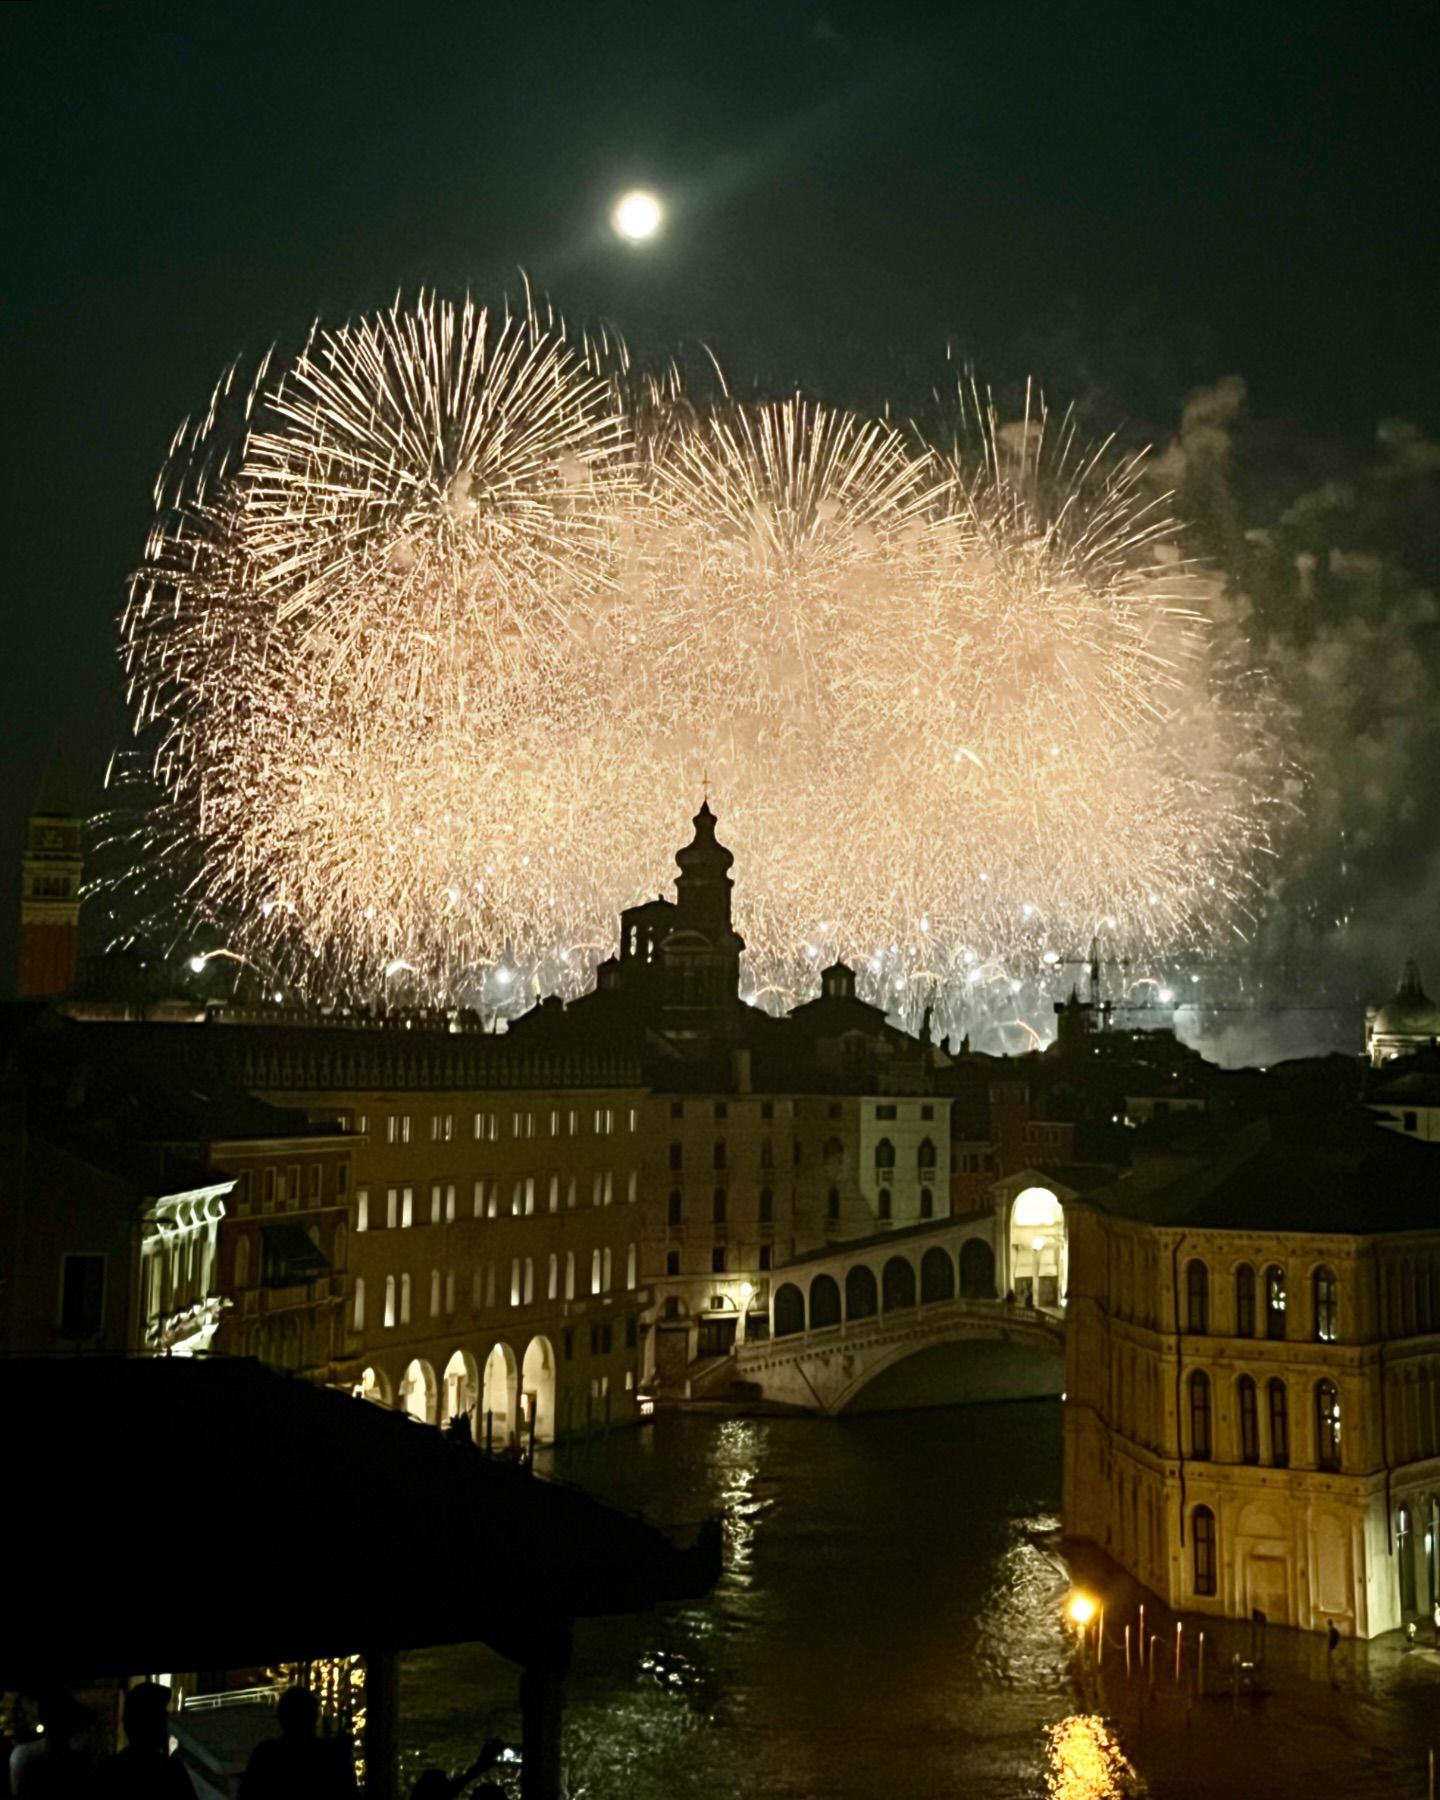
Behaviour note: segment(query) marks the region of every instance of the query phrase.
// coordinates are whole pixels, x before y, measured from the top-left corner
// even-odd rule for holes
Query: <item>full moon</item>
[[[641,242],[654,236],[662,221],[662,209],[658,198],[652,193],[642,190],[633,190],[623,195],[614,206],[611,217],[614,228],[621,237],[633,242]]]

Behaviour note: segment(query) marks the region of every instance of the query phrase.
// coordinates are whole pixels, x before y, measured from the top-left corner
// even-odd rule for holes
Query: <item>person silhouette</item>
[[[440,1768],[426,1769],[417,1779],[411,1791],[411,1800],[455,1800],[483,1774],[495,1766],[506,1746],[501,1739],[490,1739],[483,1747],[469,1768],[453,1777]],[[475,1790],[471,1800],[492,1800],[496,1796],[503,1800],[504,1790],[496,1783],[486,1783],[483,1787]]]
[[[240,1785],[239,1800],[343,1800],[358,1793],[351,1758],[340,1741],[318,1737],[319,1704],[312,1690],[302,1686],[292,1686],[281,1695],[275,1714],[281,1735],[258,1744],[251,1756]]]
[[[169,1752],[169,1688],[153,1681],[143,1681],[127,1692],[122,1717],[127,1747],[100,1765],[94,1791],[105,1800],[198,1800],[192,1782],[182,1763]]]
[[[37,1709],[42,1735],[31,1742],[18,1745],[9,1756],[9,1794],[32,1800],[88,1800],[94,1771],[90,1758],[74,1748],[71,1741],[84,1719],[83,1710],[66,1689],[52,1689],[40,1695]]]

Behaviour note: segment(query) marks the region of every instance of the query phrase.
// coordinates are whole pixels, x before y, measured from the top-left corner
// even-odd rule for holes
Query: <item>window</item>
[[[1279,1378],[1273,1378],[1268,1383],[1267,1392],[1271,1446],[1271,1463],[1277,1467],[1287,1467],[1289,1462],[1288,1410],[1287,1393],[1284,1381]]]
[[[524,1187],[524,1216],[533,1216],[535,1209],[535,1181],[533,1177],[526,1177]]]
[[[712,1273],[723,1274],[726,1269],[726,1248],[722,1245],[716,1245],[712,1250]]]
[[[717,1100],[714,1104],[714,1118],[717,1120],[725,1120],[728,1116],[728,1103],[722,1100]]]
[[[365,1330],[365,1283],[363,1278],[357,1277],[354,1284],[352,1328],[357,1334]]]
[[[1278,1265],[1270,1265],[1265,1272],[1265,1286],[1266,1338],[1271,1339],[1281,1339],[1285,1338],[1286,1289],[1284,1268]]]
[[[558,1175],[553,1175],[549,1178],[547,1194],[548,1211],[553,1214],[559,1211],[560,1184]]]
[[[399,1116],[392,1113],[387,1115],[386,1122],[386,1138],[388,1143],[393,1145],[399,1141]]]
[[[455,1275],[453,1269],[445,1271],[445,1296],[444,1309],[447,1316],[453,1315],[455,1311]]]
[[[574,1330],[566,1330],[563,1339],[563,1354],[566,1361],[573,1360],[574,1352]]]
[[[484,1303],[486,1308],[493,1308],[496,1303],[496,1265],[492,1262],[486,1265],[485,1276],[485,1296]]]
[[[442,1218],[443,1190],[441,1184],[432,1184],[430,1215],[430,1223],[435,1224],[440,1223]]]
[[[398,1212],[399,1190],[392,1187],[387,1189],[386,1204],[386,1223],[388,1229],[396,1229],[398,1222]]]
[[[356,1195],[356,1230],[362,1232],[368,1230],[368,1207],[369,1197],[368,1188],[358,1188]]]
[[[625,1344],[627,1349],[633,1349],[637,1347],[638,1341],[638,1320],[636,1315],[632,1314],[626,1318]]]
[[[564,1298],[568,1301],[575,1299],[576,1285],[576,1276],[575,1257],[573,1251],[568,1251],[566,1255],[565,1266],[565,1283]]]
[[[499,1217],[499,1189],[498,1180],[492,1179],[489,1184],[487,1199],[487,1209],[488,1217],[492,1219]]]
[[[1313,1278],[1314,1328],[1316,1339],[1323,1342],[1336,1342],[1338,1335],[1338,1315],[1337,1280],[1333,1270],[1325,1266],[1316,1268]]]
[[[635,1204],[638,1199],[638,1171],[632,1170],[627,1175],[627,1204]]]
[[[242,1289],[248,1286],[250,1261],[250,1237],[246,1235],[240,1238],[236,1246],[234,1279],[237,1288]]]
[[[577,1180],[573,1175],[568,1178],[566,1186],[566,1210],[574,1209],[577,1203]]]
[[[439,1269],[432,1269],[430,1277],[430,1318],[436,1318],[440,1316],[441,1308],[441,1275]]]
[[[665,1263],[666,1275],[673,1276],[679,1274],[680,1257],[678,1251],[668,1251],[666,1255]]]
[[[549,1254],[547,1277],[547,1299],[553,1301],[559,1297],[559,1262],[558,1255],[553,1252]]]
[[[471,1301],[472,1308],[477,1311],[481,1309],[483,1302],[483,1274],[481,1268],[477,1266],[472,1274]]]
[[[317,1203],[321,1200],[322,1186],[322,1167],[317,1161],[309,1165],[307,1172],[307,1192],[309,1200],[313,1203]]]
[[[670,1117],[673,1119],[681,1119],[684,1115],[684,1102],[676,1100],[670,1103]]]
[[[878,1215],[881,1220],[891,1220],[893,1211],[891,1190],[887,1188],[880,1188],[878,1196]]]
[[[932,1188],[923,1187],[920,1194],[920,1215],[922,1219],[931,1219],[934,1214],[934,1201]]]
[[[766,1121],[773,1120],[774,1116],[774,1107],[773,1102],[768,1102],[761,1103],[761,1118]]]
[[[595,1248],[592,1254],[591,1283],[591,1295],[598,1295],[601,1291],[601,1278],[602,1262],[600,1248]]]
[[[603,1182],[603,1205],[607,1207],[613,1203],[613,1172],[608,1170],[604,1173]]]
[[[639,1116],[637,1108],[632,1107],[628,1109],[628,1130],[632,1134],[638,1131],[638,1122]]]
[[[399,1120],[399,1134],[401,1144],[407,1144],[411,1143],[412,1125],[412,1116],[408,1114],[401,1114]]]
[[[603,1178],[601,1173],[597,1172],[592,1178],[592,1205],[597,1208],[602,1205],[603,1195]]]
[[[549,1117],[549,1136],[553,1138],[560,1136],[560,1114],[558,1110],[551,1110]]]
[[[515,1307],[520,1305],[522,1292],[522,1267],[519,1258],[514,1258],[511,1263],[510,1284],[510,1306]]]
[[[897,1107],[893,1104],[880,1104],[875,1107],[875,1119],[882,1121],[894,1121],[897,1117]]]
[[[401,1275],[400,1294],[400,1324],[408,1324],[411,1319],[411,1276],[406,1273]]]
[[[1341,1412],[1339,1395],[1335,1384],[1327,1379],[1318,1383],[1315,1390],[1316,1426],[1316,1459],[1318,1468],[1337,1472],[1341,1466]]]
[[[1255,1271],[1249,1264],[1241,1264],[1235,1270],[1235,1332],[1237,1336],[1252,1338],[1255,1334]]]
[[[446,1189],[445,1217],[447,1223],[454,1223],[456,1216],[456,1184],[447,1184]]]
[[[627,1246],[626,1257],[626,1278],[625,1285],[627,1291],[634,1291],[637,1285],[638,1272],[637,1246],[633,1243]]]
[[[874,1159],[877,1181],[888,1180],[895,1166],[895,1150],[892,1141],[886,1138],[877,1143]]]
[[[922,1121],[931,1121],[934,1117],[934,1105],[929,1103],[921,1105],[920,1114]]]
[[[762,1169],[769,1170],[774,1167],[773,1141],[767,1138],[762,1141],[760,1148],[760,1165]]]
[[[394,1276],[386,1276],[385,1293],[384,1328],[394,1328],[396,1322],[396,1285]]]
[[[761,1223],[771,1223],[773,1219],[773,1191],[767,1187],[760,1190],[758,1205],[758,1216]]]
[[[727,1158],[726,1145],[724,1141],[717,1141],[713,1148],[712,1165],[715,1170],[724,1170],[727,1165]]]
[[[727,1205],[727,1197],[726,1190],[722,1188],[716,1188],[713,1193],[712,1200],[712,1221],[716,1224],[722,1224],[726,1223]]]
[[[836,1187],[832,1187],[828,1190],[827,1199],[827,1218],[831,1220],[838,1220],[840,1216],[840,1190]]]
[[[522,1215],[523,1199],[523,1186],[521,1180],[517,1178],[512,1184],[511,1217],[518,1217]]]
[[[449,1113],[432,1115],[432,1141],[441,1142],[449,1142],[453,1140],[454,1128],[454,1113]]]
[[[1209,1290],[1208,1267],[1202,1259],[1194,1258],[1186,1264],[1186,1330],[1195,1335],[1205,1335],[1208,1330]]]
[[[567,1116],[567,1134],[573,1137],[578,1134],[579,1126],[578,1122],[579,1118],[577,1109],[569,1109]]]
[[[413,1208],[414,1192],[412,1187],[406,1186],[401,1190],[401,1219],[402,1227],[409,1227],[413,1225]]]
[[[762,1244],[759,1248],[759,1269],[769,1271],[772,1266],[772,1247],[768,1244]]]
[[[1188,1379],[1190,1430],[1190,1456],[1196,1460],[1209,1460],[1211,1455],[1211,1394],[1209,1378],[1204,1371],[1194,1370]]]
[[[1260,1459],[1258,1408],[1258,1398],[1255,1381],[1248,1375],[1242,1375],[1237,1384],[1237,1394],[1241,1461],[1247,1464],[1258,1464]]]
[[[613,1109],[603,1108],[595,1110],[595,1130],[597,1135],[610,1135],[613,1131]]]
[[[62,1258],[60,1291],[59,1330],[63,1339],[74,1341],[96,1338],[102,1330],[105,1274],[105,1257],[101,1254],[65,1254]]]
[[[927,1137],[920,1145],[917,1154],[917,1172],[920,1180],[933,1182],[935,1177],[936,1159],[936,1151],[934,1143]]]
[[[484,1217],[485,1207],[485,1185],[483,1179],[475,1179],[473,1186],[473,1218],[480,1219]]]
[[[683,1146],[678,1142],[672,1142],[669,1147],[669,1166],[672,1171],[680,1171],[683,1166]]]
[[[534,1303],[534,1263],[533,1258],[527,1256],[524,1260],[523,1303],[528,1306]]]
[[[1214,1596],[1216,1592],[1216,1551],[1214,1514],[1208,1506],[1196,1506],[1192,1514],[1192,1535],[1194,1578],[1194,1591],[1197,1596]]]
[[[672,1226],[677,1226],[682,1223],[683,1213],[683,1205],[681,1191],[673,1188],[669,1193],[667,1207],[667,1223]]]
[[[272,1167],[268,1167],[263,1171],[262,1184],[262,1209],[267,1212],[273,1210],[276,1193],[277,1171]]]
[[[602,1284],[601,1291],[607,1293],[611,1291],[613,1286],[613,1276],[612,1253],[611,1248],[607,1247],[602,1252]]]

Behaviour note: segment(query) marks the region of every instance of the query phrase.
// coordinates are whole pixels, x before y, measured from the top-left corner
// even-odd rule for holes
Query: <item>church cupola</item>
[[[855,974],[853,969],[841,960],[822,970],[822,997],[828,1000],[838,1000],[851,1001],[855,999]]]
[[[716,817],[709,807],[707,798],[693,820],[695,834],[692,842],[675,853],[679,872],[676,883],[676,907],[686,920],[702,926],[729,926],[731,918],[731,896],[733,885],[729,873],[734,861],[733,853],[716,839]]]
[[[739,957],[745,946],[733,927],[731,910],[733,853],[716,838],[716,819],[706,800],[694,819],[694,838],[677,853],[676,900],[660,950],[667,1029],[708,1034],[733,1030],[738,1019]]]

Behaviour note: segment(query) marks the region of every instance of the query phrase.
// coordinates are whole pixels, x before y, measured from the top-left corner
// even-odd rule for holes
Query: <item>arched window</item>
[[[724,1170],[727,1166],[726,1143],[722,1140],[714,1143],[712,1165],[715,1170]]]
[[[522,1266],[520,1258],[513,1258],[511,1263],[510,1282],[510,1306],[515,1307],[521,1304],[523,1287]]]
[[[1205,1335],[1208,1331],[1209,1297],[1209,1276],[1208,1267],[1204,1261],[1193,1257],[1186,1265],[1186,1329],[1190,1334]]]
[[[523,1295],[523,1302],[526,1306],[534,1303],[534,1262],[532,1257],[525,1257],[524,1262]]]
[[[917,1152],[917,1167],[918,1177],[921,1182],[933,1182],[935,1178],[936,1160],[936,1150],[934,1144],[928,1137],[921,1142]]]
[[[1190,1430],[1190,1454],[1193,1460],[1209,1460],[1211,1456],[1211,1389],[1208,1375],[1203,1370],[1193,1370],[1188,1379]]]
[[[627,1246],[626,1259],[626,1291],[633,1291],[637,1288],[638,1272],[637,1247],[634,1243]]]
[[[575,1255],[573,1251],[567,1251],[565,1262],[565,1287],[564,1296],[567,1301],[575,1299],[576,1277]]]
[[[1341,1466],[1341,1409],[1338,1391],[1334,1383],[1327,1379],[1317,1383],[1315,1391],[1316,1438],[1316,1459],[1318,1467],[1325,1470],[1339,1470]]]
[[[833,1220],[839,1219],[841,1207],[841,1197],[839,1188],[833,1186],[828,1190],[827,1199],[827,1218]]]
[[[441,1277],[439,1269],[432,1269],[430,1279],[430,1316],[434,1318],[439,1316],[441,1308]]]
[[[669,1168],[673,1171],[680,1171],[683,1166],[683,1148],[680,1142],[672,1142],[669,1147]]]
[[[354,1286],[353,1315],[353,1330],[357,1333],[363,1332],[365,1328],[365,1285],[363,1277],[357,1277]]]
[[[1192,1536],[1194,1583],[1194,1591],[1197,1596],[1214,1596],[1217,1591],[1216,1570],[1217,1566],[1215,1521],[1213,1512],[1208,1506],[1200,1505],[1194,1508],[1192,1515]]]
[[[1241,1460],[1247,1464],[1258,1464],[1260,1457],[1259,1439],[1258,1396],[1255,1381],[1247,1374],[1240,1377],[1237,1383],[1237,1395]]]
[[[878,1304],[877,1285],[873,1272],[864,1264],[855,1264],[847,1271],[845,1286],[845,1312],[847,1320],[856,1320],[876,1316]]]
[[[602,1263],[601,1250],[597,1248],[592,1252],[591,1295],[598,1295],[602,1290]]]
[[[547,1300],[556,1300],[559,1296],[559,1261],[557,1253],[553,1252],[549,1254],[547,1277]]]
[[[882,1220],[890,1220],[893,1215],[893,1207],[891,1191],[888,1187],[883,1187],[879,1190],[878,1199],[878,1217]]]
[[[1267,1385],[1267,1393],[1272,1464],[1277,1467],[1286,1467],[1289,1463],[1288,1400],[1285,1382],[1278,1377],[1271,1379]]]
[[[823,1157],[826,1165],[839,1164],[843,1157],[843,1147],[840,1138],[836,1136],[831,1136],[826,1140],[823,1151]]]
[[[724,1188],[717,1187],[713,1192],[712,1201],[712,1222],[716,1224],[725,1224],[727,1214],[727,1194]]]
[[[760,1168],[767,1170],[772,1169],[774,1165],[773,1144],[769,1138],[762,1141],[760,1149]]]
[[[606,1293],[611,1292],[613,1285],[613,1269],[612,1250],[607,1245],[602,1252],[602,1267],[601,1292]]]
[[[242,1234],[237,1241],[235,1256],[235,1286],[242,1289],[248,1285],[250,1264],[250,1240],[248,1234]]]
[[[1235,1335],[1242,1337],[1253,1337],[1255,1333],[1256,1314],[1255,1299],[1255,1271],[1249,1264],[1240,1264],[1235,1271]]]
[[[1265,1334],[1268,1339],[1283,1339],[1286,1335],[1286,1291],[1285,1270],[1279,1265],[1269,1265],[1265,1271]]]
[[[877,1144],[874,1158],[877,1180],[889,1180],[895,1165],[895,1150],[892,1141],[885,1137]]]
[[[1315,1269],[1312,1280],[1315,1337],[1320,1342],[1336,1342],[1338,1335],[1338,1309],[1337,1280],[1333,1270],[1323,1265]]]
[[[667,1207],[667,1221],[672,1227],[681,1224],[683,1219],[683,1205],[681,1192],[678,1188],[669,1191]]]
[[[920,1215],[922,1219],[931,1219],[934,1215],[934,1201],[933,1190],[928,1186],[922,1188],[920,1194]]]
[[[760,1190],[758,1205],[758,1215],[760,1223],[769,1223],[773,1221],[773,1191],[767,1187]]]

